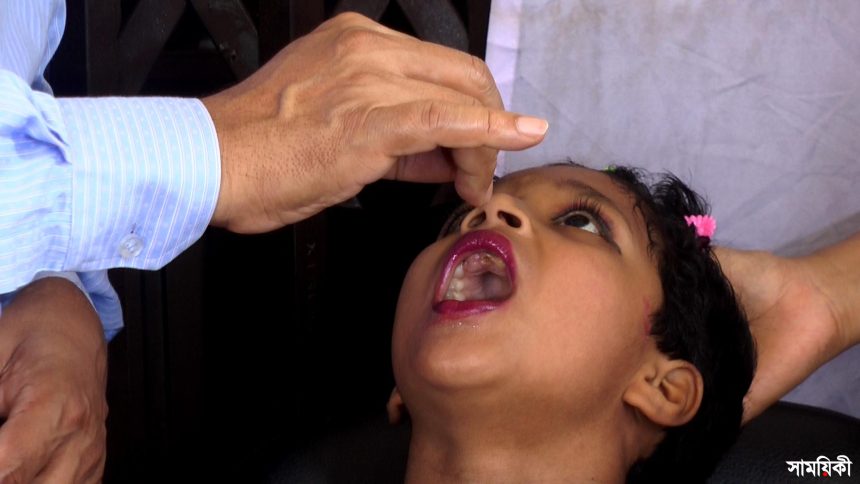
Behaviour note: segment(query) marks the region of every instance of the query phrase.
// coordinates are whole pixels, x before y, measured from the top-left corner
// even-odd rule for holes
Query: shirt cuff
[[[67,98],[57,100],[68,131],[69,161],[72,167],[72,200],[70,240],[64,270],[92,271],[113,267],[128,267],[140,269],[157,269],[165,265],[198,239],[206,229],[216,206],[220,183],[220,156],[216,132],[209,113],[198,99],[152,98]]]

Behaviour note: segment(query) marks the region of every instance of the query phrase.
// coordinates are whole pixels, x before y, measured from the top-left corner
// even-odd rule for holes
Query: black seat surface
[[[860,483],[860,420],[843,414],[815,407],[785,402],[779,402],[745,427],[738,441],[726,455],[708,482],[713,483],[780,483],[807,482],[818,479],[825,479],[829,482],[849,482]],[[798,477],[793,472],[789,472],[786,461],[814,460],[823,455],[833,462],[840,455],[846,455],[852,462],[851,477],[837,475],[830,479],[810,476]]]

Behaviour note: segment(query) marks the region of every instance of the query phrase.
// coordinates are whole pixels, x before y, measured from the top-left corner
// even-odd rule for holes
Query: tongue
[[[510,294],[510,284],[506,277],[501,277],[491,273],[485,273],[481,275],[482,285],[482,289],[481,300],[502,300],[507,298]]]

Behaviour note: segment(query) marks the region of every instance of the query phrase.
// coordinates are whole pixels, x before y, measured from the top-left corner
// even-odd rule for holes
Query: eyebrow
[[[594,199],[602,205],[608,206],[611,209],[616,212],[627,227],[629,233],[633,236],[633,230],[631,225],[627,218],[617,204],[601,192],[588,184],[578,180],[566,178],[552,180],[556,187],[563,190],[573,190],[584,194],[590,198]],[[620,253],[620,248],[613,242],[616,246],[616,248]]]

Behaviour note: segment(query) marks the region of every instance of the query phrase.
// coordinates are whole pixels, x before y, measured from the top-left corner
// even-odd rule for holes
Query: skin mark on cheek
[[[645,297],[643,297],[643,338],[646,339],[651,336],[652,324],[652,306],[649,300]]]

